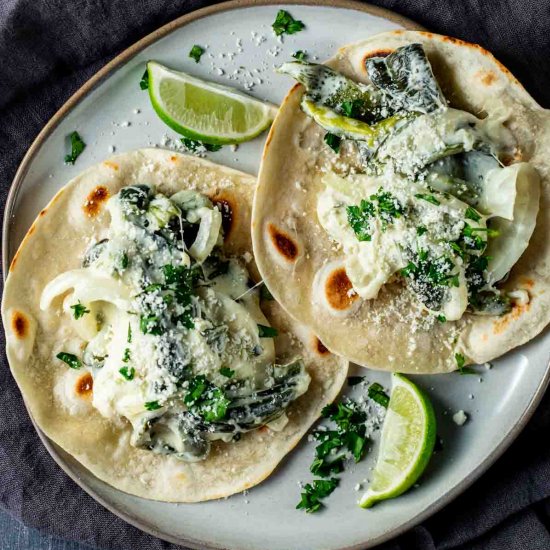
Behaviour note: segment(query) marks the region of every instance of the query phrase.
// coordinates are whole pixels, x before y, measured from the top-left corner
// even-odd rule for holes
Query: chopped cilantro
[[[466,219],[470,219],[476,222],[480,221],[481,219],[481,215],[473,208],[469,206],[466,210],[465,213],[465,217]]]
[[[69,136],[71,145],[71,153],[65,156],[65,163],[74,165],[77,159],[83,151],[85,149],[86,145],[82,139],[77,131],[73,131]]]
[[[339,481],[335,478],[320,480],[314,480],[312,484],[307,483],[304,487],[304,491],[301,494],[301,499],[299,503],[296,507],[298,509],[304,509],[306,512],[311,513],[318,511],[322,505],[321,499],[325,498],[331,494],[338,485]]]
[[[445,316],[445,315],[440,314],[435,318],[441,323],[445,323],[447,320]]]
[[[131,352],[130,348],[125,348],[124,353],[122,360],[123,362],[127,362],[130,360],[131,356]]]
[[[434,195],[418,193],[419,194],[415,194],[415,197],[426,201],[434,205],[439,206],[440,202]]]
[[[235,372],[235,371],[227,367],[221,367],[219,371],[221,375],[227,377],[227,378],[231,378],[234,376]]]
[[[206,151],[210,152],[214,152],[219,151],[222,147],[222,145],[216,144],[211,144],[197,140],[191,139],[186,137],[182,137],[181,141],[186,148],[191,151],[196,151],[203,147]]]
[[[326,133],[324,137],[325,142],[335,153],[339,153],[341,141],[340,137],[334,134],[330,133]]]
[[[427,228],[423,226],[419,226],[418,228],[417,226],[416,232],[418,236],[421,236],[427,232]]]
[[[187,393],[184,398],[184,401],[191,411],[196,413],[208,422],[219,421],[225,417],[230,401],[225,395],[221,388],[219,388],[206,379],[204,375],[200,375],[190,379]]]
[[[347,382],[348,386],[354,386],[359,384],[363,381],[365,377],[361,376],[350,376],[347,378]]]
[[[134,367],[127,368],[129,367],[125,366],[120,369],[119,368],[119,373],[128,381],[134,380],[133,379],[135,374],[135,370]],[[147,409],[147,404],[146,407]]]
[[[273,338],[277,336],[278,335],[278,331],[277,329],[272,327],[259,324],[258,325],[258,333],[261,339],[262,338]]]
[[[266,301],[273,301],[274,299],[273,295],[271,293],[264,282],[262,286],[260,288],[260,299]]]
[[[119,266],[118,266],[120,270],[124,270],[128,267],[129,263],[129,259],[127,254],[125,253],[127,252],[122,252],[124,253],[121,253],[118,259],[119,261]]]
[[[79,300],[77,304],[71,305],[70,308],[73,309],[73,314],[75,319],[77,319],[77,320],[81,318],[86,314],[90,313],[90,310],[86,308],[82,303],[81,305],[80,300]]]
[[[139,81],[140,88],[141,90],[145,90],[149,88],[149,80],[148,69],[146,69],[141,78],[140,83]]]
[[[364,107],[364,102],[359,99],[354,99],[349,101],[345,101],[340,104],[340,108],[343,113],[346,117],[357,118],[361,115],[361,112]]]
[[[146,402],[144,405],[146,410],[152,411],[160,409],[162,406],[160,405],[158,401],[152,401],[150,402]]]
[[[203,54],[205,50],[200,46],[195,44],[191,49],[189,53],[189,57],[193,59],[197,63],[199,63],[200,59]]]
[[[303,61],[306,59],[307,55],[307,53],[306,52],[302,50],[298,50],[292,54],[292,57],[298,60],[299,61]]]
[[[380,384],[375,382],[370,385],[368,389],[368,396],[377,403],[386,408],[387,408],[390,400],[390,398],[384,390]]]
[[[395,218],[399,218],[404,211],[403,207],[395,197],[390,192],[384,192],[381,187],[377,194],[370,195],[370,201],[362,200],[359,206],[350,206],[346,207],[348,222],[359,241],[370,241],[372,237],[370,231],[370,219],[378,215],[382,222],[382,230],[385,230],[388,224],[392,223]]]
[[[66,363],[69,367],[73,369],[77,369],[81,368],[82,364],[79,358],[75,355],[70,353],[65,352],[61,352],[56,355],[56,358]]]
[[[278,36],[284,34],[293,34],[298,32],[302,30],[305,26],[302,21],[294,19],[287,11],[283,10],[279,10],[277,14],[276,18],[272,26],[274,33]]]
[[[350,225],[359,241],[370,241],[372,237],[370,233],[370,218],[375,216],[375,208],[373,203],[362,199],[359,206],[350,206],[346,207],[348,223]]]
[[[132,332],[131,325],[129,322],[128,327],[127,338],[127,342],[130,343],[132,342]]]
[[[146,334],[159,335],[163,332],[162,328],[159,324],[159,318],[154,315],[145,316],[147,315],[140,315],[140,329],[142,333]]]
[[[464,366],[465,364],[465,358],[462,354],[458,353],[455,353],[455,359],[458,369],[458,370],[461,375],[472,374],[476,374],[474,370],[470,368]]]

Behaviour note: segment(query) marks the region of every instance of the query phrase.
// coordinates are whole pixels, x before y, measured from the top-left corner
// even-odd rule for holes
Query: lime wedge
[[[436,421],[432,405],[426,396],[410,380],[399,374],[392,375],[393,386],[387,412],[382,431],[380,449],[371,484],[361,499],[359,505],[367,509],[377,502],[398,496],[410,488],[420,476],[426,467],[432,454],[436,436]]]
[[[159,117],[169,126],[177,132],[189,138],[213,144],[238,143],[252,139],[266,129],[272,122],[277,110],[275,106],[257,100],[228,87],[204,81],[182,72],[173,71],[151,60],[147,65],[149,80],[149,93],[152,104]]]

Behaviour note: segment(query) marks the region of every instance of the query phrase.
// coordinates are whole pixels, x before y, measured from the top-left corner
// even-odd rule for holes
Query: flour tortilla
[[[425,317],[400,283],[386,284],[376,300],[362,301],[349,296],[351,285],[342,266],[343,256],[319,224],[316,211],[318,193],[325,187],[321,184],[322,171],[332,154],[322,141],[325,132],[301,112],[299,105],[303,92],[302,85],[294,85],[284,100],[266,142],[253,211],[253,244],[258,267],[274,296],[293,317],[311,327],[329,349],[361,365],[376,369],[412,373],[444,373],[458,368],[454,353],[464,354],[467,363],[485,363],[534,338],[550,321],[549,263],[550,257],[550,161],[550,113],[539,106],[512,75],[488,52],[478,46],[455,39],[423,32],[393,31],[343,48],[326,64],[357,81],[368,81],[364,61],[366,57],[385,55],[403,45],[418,42],[423,44],[437,79],[453,107],[465,109],[481,117],[487,114],[502,115],[517,141],[519,151],[516,160],[531,161],[541,176],[541,198],[536,228],[528,248],[513,269],[504,289],[525,289],[531,298],[528,304],[515,306],[510,313],[501,317],[480,317],[467,314],[459,321],[427,326]],[[317,273],[325,275],[328,282],[320,291],[340,311],[338,316],[323,306],[313,289]],[[340,168],[336,161],[331,169]]]
[[[320,414],[321,408],[336,397],[347,375],[347,361],[330,354],[310,331],[290,319],[275,302],[269,302],[265,314],[281,334],[276,340],[277,353],[302,355],[311,379],[309,390],[288,409],[289,422],[282,431],[276,432],[263,428],[243,435],[240,441],[230,444],[214,443],[208,459],[195,463],[185,463],[173,458],[134,448],[129,443],[131,429],[127,421],[117,425],[101,416],[90,404],[91,396],[79,371],[74,371],[78,414],[70,414],[54,395],[54,385],[69,369],[54,357],[68,343],[78,339],[61,307],[60,297],[46,313],[39,310],[39,299],[44,286],[58,274],[79,267],[82,256],[90,243],[99,239],[109,226],[109,215],[105,208],[106,199],[124,186],[137,183],[155,184],[158,190],[168,195],[185,188],[196,189],[230,205],[234,221],[225,243],[226,252],[240,256],[250,249],[250,208],[255,182],[253,177],[200,159],[158,149],[145,149],[119,155],[88,169],[61,189],[32,225],[12,262],[3,297],[2,315],[7,337],[7,354],[12,372],[21,390],[30,413],[45,434],[77,459],[100,479],[123,491],[149,499],[180,502],[195,502],[224,497],[249,488],[262,481],[297,443]],[[248,266],[252,275],[256,271],[251,262]]]

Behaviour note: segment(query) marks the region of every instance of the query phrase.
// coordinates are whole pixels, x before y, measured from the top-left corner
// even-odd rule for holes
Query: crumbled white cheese
[[[466,413],[462,410],[458,410],[453,416],[453,422],[459,426],[461,426],[467,421],[468,417]]]

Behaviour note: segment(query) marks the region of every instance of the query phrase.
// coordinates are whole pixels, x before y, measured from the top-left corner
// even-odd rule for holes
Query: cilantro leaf
[[[189,53],[189,57],[193,59],[197,63],[199,63],[200,59],[203,54],[205,50],[200,46],[195,44],[191,49]]]
[[[326,133],[324,137],[325,142],[335,153],[339,153],[341,141],[340,137],[334,134],[330,133]]]
[[[208,422],[213,422],[221,420],[225,417],[230,401],[225,395],[221,388],[219,388],[206,379],[204,375],[199,375],[190,380],[187,393],[184,398],[184,401],[191,411],[196,413]]]
[[[56,358],[66,363],[69,367],[73,369],[77,369],[81,368],[82,364],[80,360],[76,355],[66,352],[61,352],[56,355]]]
[[[365,241],[370,241],[372,237],[370,233],[370,218],[375,217],[375,207],[373,203],[368,201],[362,200],[359,206],[347,206],[346,209],[348,222],[356,235],[357,239],[362,242]]]
[[[427,228],[423,226],[418,226],[416,230],[416,234],[419,236],[421,236],[427,232]]]
[[[127,338],[127,342],[130,343],[132,342],[132,332],[131,325],[129,322],[128,327]]]
[[[154,315],[143,315],[143,313],[140,317],[140,329],[142,333],[147,334],[158,335],[162,334],[163,330],[159,323],[159,318]]]
[[[134,367],[127,368],[129,367],[125,366],[120,369],[119,368],[119,373],[122,375],[125,380],[129,381],[133,380],[135,374],[135,370]]]
[[[221,367],[219,371],[221,375],[222,375],[228,378],[232,378],[234,376],[235,372],[235,371],[227,367]]]
[[[320,480],[314,480],[312,484],[306,484],[303,489],[305,490],[301,493],[301,499],[299,503],[296,507],[296,509],[304,509],[306,512],[311,513],[316,512],[324,504],[320,501],[330,495],[338,485],[339,482],[337,478],[330,478],[332,479]]]
[[[465,366],[465,358],[462,354],[458,353],[455,353],[455,359],[458,369],[459,374],[462,375],[472,374],[476,374],[476,373],[473,369],[466,367]]]
[[[385,408],[387,408],[390,400],[390,398],[383,388],[380,384],[375,382],[370,385],[368,389],[368,397],[370,398]]]
[[[122,360],[124,362],[129,362],[131,357],[131,352],[130,348],[125,348],[124,353]]]
[[[277,14],[276,18],[272,26],[274,33],[278,36],[284,34],[294,34],[302,30],[305,26],[303,22],[299,20],[295,20],[287,11],[283,10],[279,10]]]
[[[145,409],[152,411],[160,409],[162,407],[159,403],[158,401],[152,401],[150,402],[146,402],[144,405]]]
[[[65,156],[65,163],[74,165],[77,159],[83,151],[85,149],[86,145],[82,139],[77,131],[73,131],[69,136],[71,145],[71,153]]]
[[[292,54],[292,57],[298,60],[299,61],[303,61],[306,59],[307,55],[307,53],[306,52],[302,50],[298,50]]]
[[[428,194],[417,193],[416,195],[415,193],[415,197],[426,201],[434,205],[438,206],[441,204],[440,202],[434,195]]]
[[[259,324],[258,325],[258,333],[260,338],[273,338],[277,336],[278,336],[278,331],[276,328]]]
[[[90,310],[88,309],[82,304],[81,304],[79,300],[78,303],[70,306],[71,309],[73,309],[73,315],[76,320],[80,319],[81,318],[86,314],[90,313]]]
[[[358,118],[361,114],[361,112],[364,108],[364,102],[359,99],[354,99],[350,101],[345,101],[340,104],[340,108],[346,117],[354,118]]]
[[[466,219],[470,219],[478,223],[481,219],[481,215],[473,208],[469,206],[468,207],[465,212],[465,217]]]

